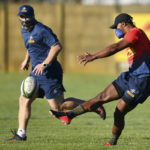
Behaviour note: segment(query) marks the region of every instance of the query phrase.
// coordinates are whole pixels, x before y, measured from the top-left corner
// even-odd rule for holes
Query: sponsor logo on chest
[[[32,36],[30,36],[28,42],[29,43],[35,43],[35,41]]]
[[[127,54],[128,58],[135,55],[136,53],[132,47],[130,50],[129,48]]]

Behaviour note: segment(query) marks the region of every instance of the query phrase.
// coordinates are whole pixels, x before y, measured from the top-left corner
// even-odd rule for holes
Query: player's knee
[[[122,112],[116,107],[114,114],[114,116],[115,120],[124,118],[124,116]]]
[[[116,107],[114,114],[114,126],[115,124],[118,128],[119,127],[123,129],[124,127],[124,123],[125,123],[124,119],[124,115],[121,111],[120,113],[120,110]]]
[[[19,102],[21,106],[27,106],[31,104],[32,103],[32,99],[26,98],[25,97],[21,95],[19,99]]]
[[[59,104],[55,105],[51,105],[51,109],[55,111],[62,111],[60,109],[61,105],[57,105]]]

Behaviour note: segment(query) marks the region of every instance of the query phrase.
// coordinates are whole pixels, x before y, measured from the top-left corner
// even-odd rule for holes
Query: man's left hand
[[[42,75],[44,71],[45,68],[44,68],[43,64],[40,64],[36,65],[33,71],[35,74],[36,75]]]

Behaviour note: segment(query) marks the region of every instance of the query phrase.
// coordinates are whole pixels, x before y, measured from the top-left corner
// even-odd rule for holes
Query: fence
[[[62,43],[63,47],[63,51],[59,57],[59,59],[65,71],[70,72],[96,72],[101,73],[105,72],[112,73],[116,71],[115,67],[116,63],[113,57],[108,58],[93,62],[83,69],[83,67],[77,63],[76,57],[86,51],[93,53],[102,49],[108,45],[114,42],[113,30],[110,30],[109,27],[113,22],[114,15],[116,12],[115,7],[111,6],[105,6],[99,5],[91,6],[87,6],[79,4],[66,4],[64,5],[59,3],[55,4],[45,3],[31,3],[35,10],[36,19],[39,21],[52,28]],[[18,9],[21,4],[10,3],[7,5],[0,4],[0,46],[0,70],[5,71],[19,71],[20,65],[24,58],[25,50],[23,41],[20,30],[21,26],[17,16]],[[150,12],[149,6],[140,5],[134,6],[127,6],[121,7],[122,11],[130,13],[141,12]]]

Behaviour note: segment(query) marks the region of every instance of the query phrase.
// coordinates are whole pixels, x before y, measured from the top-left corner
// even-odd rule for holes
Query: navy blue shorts
[[[112,84],[114,85],[120,97],[121,98],[127,103],[131,105],[135,106],[140,103],[143,103],[147,98],[150,94],[150,77],[146,77],[140,78],[134,77],[129,75],[129,72],[123,72]]]
[[[36,79],[39,84],[38,98],[44,98],[45,95],[47,99],[50,99],[55,98],[61,95],[62,95],[65,90],[62,83],[62,78],[61,76],[57,76],[54,78],[48,78],[40,76],[37,76],[30,74],[32,76]]]

